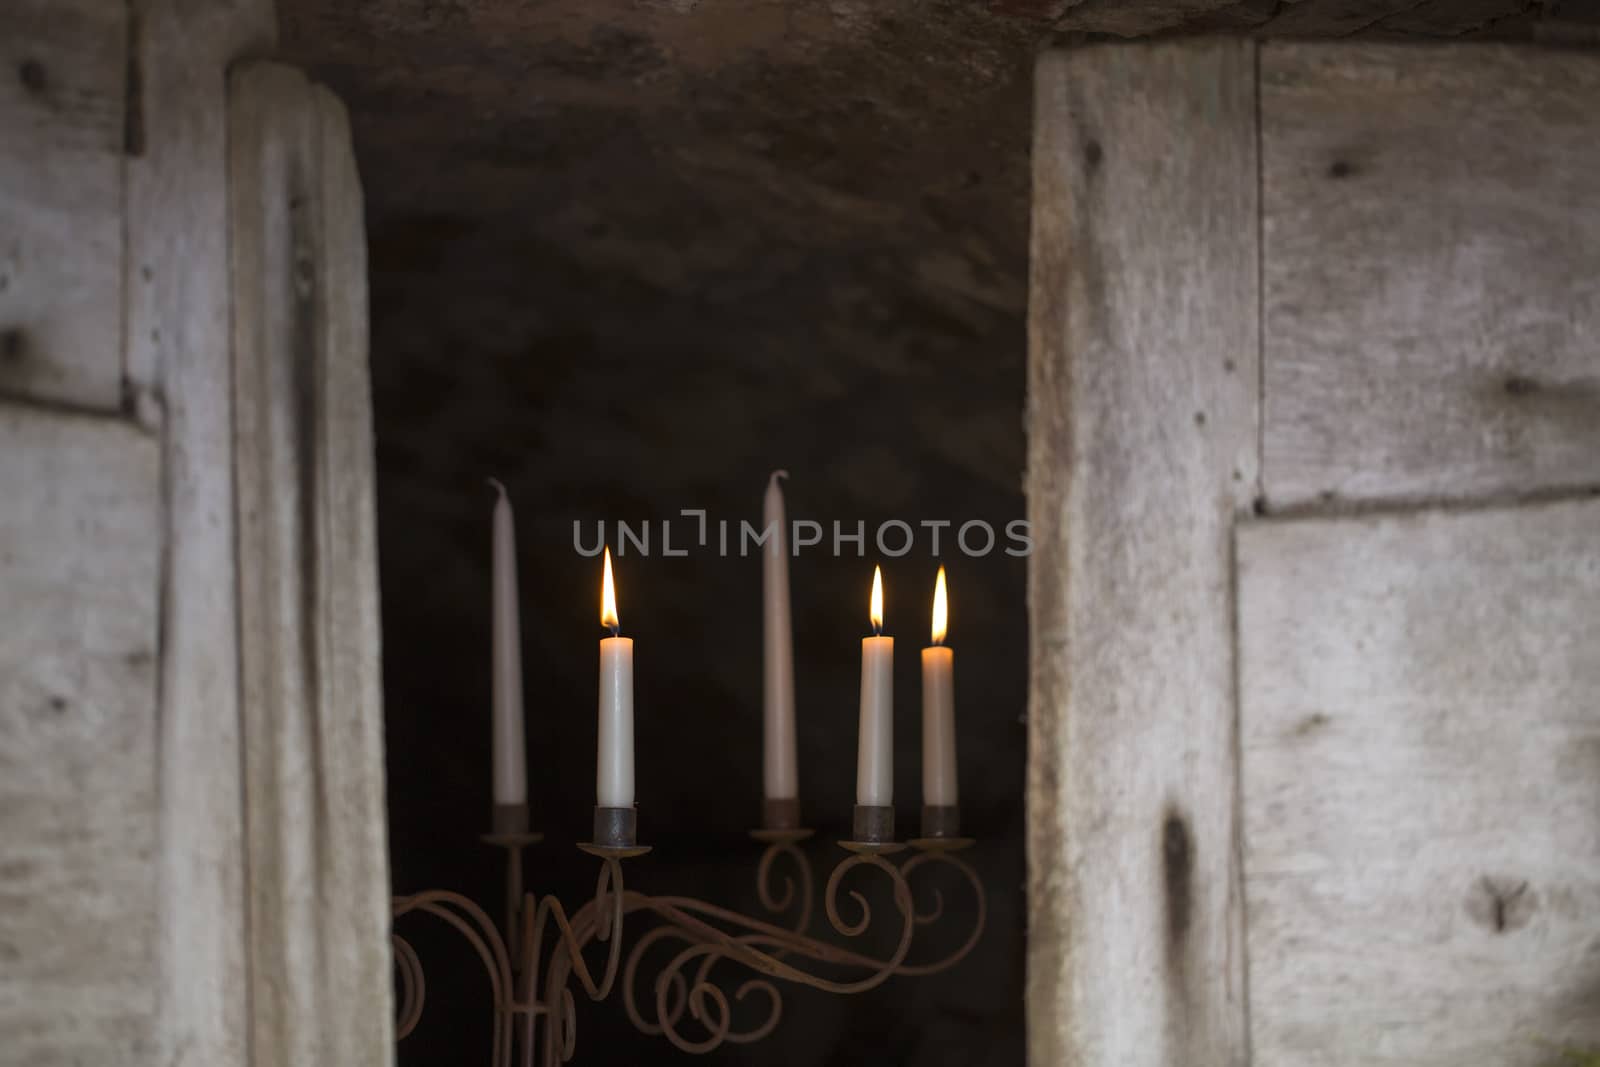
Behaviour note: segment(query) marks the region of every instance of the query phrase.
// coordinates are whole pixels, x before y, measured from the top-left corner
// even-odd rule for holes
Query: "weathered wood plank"
[[[240,55],[268,50],[274,40],[275,18],[270,0],[136,0],[141,152],[128,161],[128,323],[126,365],[141,417],[162,427],[167,561],[161,672],[161,974],[163,1067],[237,1067],[247,1062],[243,814],[241,810],[231,374],[225,70]]]
[[[127,69],[127,5],[119,0],[7,0],[0,13],[0,132],[0,393],[113,411],[122,404],[123,234],[123,158]]]
[[[1247,1061],[1241,916],[1237,883],[1231,576],[1232,523],[1256,484],[1257,237],[1254,53],[1248,41],[1212,41],[1085,50],[1044,56],[1037,77],[1030,344],[1028,497],[1036,548],[1030,564],[1031,671],[1029,767],[1029,1061],[1114,1067],[1242,1065]]]
[[[343,107],[292,68],[259,63],[238,69],[230,81],[230,190],[232,226],[244,762],[248,832],[253,1065],[388,1064],[393,1046],[380,678],[372,432],[367,361],[365,247],[362,201]]]
[[[156,941],[156,663],[161,550],[159,449],[155,440],[126,422],[0,405],[0,607],[6,621],[0,629],[0,1062],[38,1067],[67,1067],[85,1063],[156,1064]]]
[[[1252,1036],[1257,1063],[1310,1067],[1538,1067],[1551,1061],[1553,1043],[1600,1044],[1600,656],[1596,656],[1600,590],[1600,500],[1485,511],[1262,523],[1239,529],[1243,769]]]
[[[347,109],[332,92],[318,85],[312,92],[317,118],[322,220],[321,284],[316,333],[322,371],[317,493],[318,583],[323,592],[319,622],[320,752],[329,770],[321,824],[333,832],[324,885],[337,888],[341,904],[323,914],[322,950],[332,949],[323,1011],[330,1024],[325,1063],[390,1067],[395,1042],[390,917],[392,886],[389,867],[376,492],[375,441],[369,361],[368,275],[364,201]],[[347,1017],[357,1008],[369,1013],[358,1025]]]
[[[1265,402],[1263,477],[1269,504],[1282,507],[1319,501],[1467,497],[1600,484],[1600,187],[1600,56],[1491,45],[1428,46],[1269,44],[1261,53]]]

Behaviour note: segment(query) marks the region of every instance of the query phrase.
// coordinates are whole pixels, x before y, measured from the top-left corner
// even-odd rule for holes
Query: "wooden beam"
[[[1237,39],[1088,49],[1047,55],[1039,63],[1036,94],[1029,392],[1029,508],[1036,548],[1030,564],[1031,681],[1028,789],[1029,905],[1028,1006],[1030,1062],[1101,1067],[1215,1067],[1247,1063],[1242,927],[1237,868],[1235,725],[1231,585],[1231,525],[1255,493],[1257,434],[1257,227],[1254,45]]]
[[[1347,502],[1454,499],[1600,486],[1600,161],[1600,55],[1493,45],[1430,47],[1272,42],[1261,46],[1261,93],[1264,269],[1265,493],[1272,508]]]
[[[336,99],[290,67],[260,63],[239,67],[230,79],[230,180],[244,779],[248,859],[253,1067],[389,1064],[394,1043],[385,803],[372,426],[367,360],[366,262],[363,205],[345,112]]]
[[[237,1067],[247,1062],[247,1002],[238,676],[229,288],[225,71],[237,57],[271,48],[276,32],[271,0],[134,0],[139,152],[128,161],[127,311],[126,369],[138,417],[161,428],[164,468],[166,577],[162,620],[160,786],[162,1067]]]
[[[1306,1067],[1457,1066],[1544,1067],[1562,1044],[1600,1046],[1600,674],[1596,628],[1600,613],[1600,499],[1498,509],[1261,523],[1239,529],[1243,777],[1253,1049],[1259,1063]]]

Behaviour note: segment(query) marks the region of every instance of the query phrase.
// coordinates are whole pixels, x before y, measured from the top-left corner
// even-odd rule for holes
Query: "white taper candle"
[[[492,558],[492,787],[496,805],[524,805],[527,796],[518,592],[513,511],[502,483],[490,480],[498,495],[493,511]]]
[[[613,635],[600,641],[597,759],[597,806],[627,808],[635,802],[633,705],[633,639],[615,636],[619,624],[610,556],[606,548],[604,562],[601,622],[612,630]]]
[[[893,801],[893,637],[876,635],[862,639],[862,660],[858,752],[857,804],[863,806],[891,806]],[[882,572],[875,567],[873,586],[871,615],[875,631],[881,630],[883,618]]]
[[[953,697],[953,650],[943,646],[947,630],[948,608],[944,568],[940,567],[937,575],[933,610],[932,645],[922,649],[923,766],[923,799],[926,806],[956,806],[958,802],[956,743]]]
[[[763,772],[764,796],[773,799],[790,799],[798,797],[795,707],[786,513],[780,479],[789,477],[786,471],[775,471],[769,478],[763,506],[763,529],[770,535],[763,556],[764,685],[763,698],[764,750]]]

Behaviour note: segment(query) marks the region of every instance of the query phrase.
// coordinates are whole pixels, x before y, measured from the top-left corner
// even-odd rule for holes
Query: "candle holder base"
[[[921,831],[920,835],[922,839],[945,838],[955,838],[960,836],[960,809],[958,805],[925,805],[921,809]]]
[[[889,805],[864,805],[858,804],[853,807],[852,838],[855,842],[868,843],[892,843],[895,839],[895,809]]]
[[[496,803],[493,807],[491,815],[491,835],[498,837],[511,837],[528,834],[530,829],[529,807],[526,802],[508,804]]]
[[[640,856],[652,851],[652,846],[614,846],[591,843],[580,843],[576,846],[582,851],[590,855],[603,859],[625,859]]]
[[[523,894],[523,876],[522,849],[538,844],[545,837],[542,833],[530,831],[527,804],[507,805],[496,804],[493,810],[492,831],[479,837],[486,844],[504,849],[507,853],[506,870],[507,874],[506,889],[505,936],[511,937],[519,925]]]
[[[637,844],[637,830],[636,807],[611,807],[598,805],[594,808],[592,845],[605,848],[634,848]]]
[[[972,842],[951,836],[918,843],[924,850],[899,863],[885,857],[908,847],[891,839],[839,841],[852,855],[838,861],[819,894],[831,934],[848,938],[864,934],[873,920],[859,891],[842,889],[844,879],[859,869],[890,881],[900,933],[899,947],[887,957],[845,949],[834,936],[817,936],[811,931],[815,890],[809,858],[795,843],[812,835],[808,828],[761,828],[750,835],[766,843],[756,873],[756,891],[764,912],[755,917],[685,896],[657,897],[624,888],[622,861],[652,851],[633,840],[636,822],[632,808],[597,810],[597,836],[613,839],[579,844],[580,851],[602,860],[594,898],[569,915],[557,898],[521,892],[521,844],[540,835],[523,832],[484,835],[507,849],[507,923],[500,929],[472,899],[443,890],[393,898],[392,917],[423,913],[445,921],[466,937],[487,969],[494,1000],[491,1065],[559,1067],[573,1056],[574,984],[595,1001],[620,988],[627,1016],[642,1033],[660,1035],[684,1053],[705,1053],[727,1042],[755,1041],[771,1032],[783,1013],[779,979],[835,994],[858,993],[896,977],[937,974],[965,959],[983,935],[987,910],[984,886],[973,868],[952,853]],[[404,933],[391,935],[398,981],[397,1037],[413,1033],[422,1016],[425,989],[421,960]],[[933,866],[951,867],[969,886],[973,906],[947,909],[939,902],[930,913],[916,909],[911,878]],[[910,966],[905,961],[916,931],[943,915],[971,923],[967,939],[940,958]],[[767,1020],[734,1031],[726,1014],[693,1016],[684,993],[693,988],[715,1011],[749,988],[754,980],[769,1002]],[[726,989],[707,975],[707,959],[744,966],[751,974],[742,985]],[[648,914],[660,923],[625,947],[623,920]],[[653,989],[660,997],[681,990],[659,1015],[641,1014],[636,1001]],[[641,959],[670,959],[654,979],[637,977]],[[892,823],[876,811],[868,813],[867,827],[892,835]],[[586,947],[609,941],[603,971]],[[860,910],[841,915],[840,898],[847,892]],[[654,948],[664,940],[679,943],[673,955]],[[788,874],[777,866],[783,860],[794,865]]]
[[[763,797],[762,825],[764,829],[775,830],[792,830],[801,828],[800,805],[798,797],[789,797],[783,798]]]

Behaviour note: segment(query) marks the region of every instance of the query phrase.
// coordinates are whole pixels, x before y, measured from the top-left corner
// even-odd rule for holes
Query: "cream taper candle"
[[[612,636],[600,640],[597,764],[597,806],[629,809],[633,806],[635,793],[633,711],[633,640],[617,636],[619,624],[611,562],[607,547],[604,559],[601,623],[611,630]]]
[[[492,532],[492,782],[494,804],[505,806],[526,804],[526,765],[517,577],[513,512],[503,485],[497,480],[489,479],[498,494],[493,513]]]
[[[764,796],[770,799],[797,799],[798,786],[790,596],[788,566],[788,543],[784,497],[779,480],[788,476],[786,471],[776,471],[770,476],[764,499],[763,528],[769,535],[763,558],[763,589],[764,689],[763,698],[764,754],[763,770]]]
[[[922,650],[923,764],[923,803],[929,807],[958,805],[956,742],[953,699],[953,650],[944,646],[948,620],[948,608],[945,572],[941,566],[937,574],[932,613],[932,645]]]
[[[863,806],[892,806],[893,799],[893,638],[881,635],[883,620],[883,598],[881,569],[875,567],[870,612],[875,634],[862,640],[862,661],[858,751],[857,804]]]

